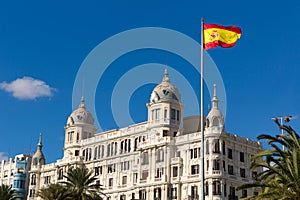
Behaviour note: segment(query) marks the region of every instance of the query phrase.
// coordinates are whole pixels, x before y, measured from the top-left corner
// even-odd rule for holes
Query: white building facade
[[[154,200],[169,200],[173,199],[184,200],[193,200],[200,199],[201,189],[201,173],[200,168],[201,136],[199,124],[199,117],[189,117],[183,118],[183,112],[184,106],[181,102],[181,96],[177,88],[170,81],[166,70],[162,83],[156,86],[151,94],[150,101],[147,105],[148,109],[148,121],[122,128],[99,133],[94,125],[94,118],[86,108],[83,98],[78,109],[72,112],[67,121],[65,128],[65,135],[64,154],[63,158],[53,163],[45,164],[45,158],[42,152],[42,143],[41,138],[38,144],[38,149],[32,159],[28,195],[29,200],[40,199],[35,195],[39,189],[46,187],[51,183],[64,182],[64,177],[70,167],[85,166],[93,171],[99,183],[103,185],[108,200],[129,200],[133,199]],[[232,199],[236,200],[256,193],[259,191],[249,190],[235,191],[236,187],[244,183],[250,183],[258,171],[250,171],[250,157],[262,150],[261,144],[257,142],[226,132],[224,126],[224,118],[218,107],[218,102],[215,86],[211,110],[206,118],[205,131],[205,200]]]
[[[11,158],[7,160],[3,160],[1,161],[0,170],[0,185],[7,185],[12,187],[16,192],[16,194],[18,198],[18,200],[22,200],[26,199],[27,195],[28,188],[29,182],[29,171],[31,166],[31,162],[32,156],[24,154],[19,154],[21,155],[16,155],[14,159],[12,158]]]

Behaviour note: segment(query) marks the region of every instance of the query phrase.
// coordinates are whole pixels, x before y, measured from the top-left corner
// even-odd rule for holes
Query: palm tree
[[[40,189],[38,193],[36,194],[44,200],[72,200],[72,197],[70,192],[67,187],[64,186],[58,183],[54,183],[56,184],[51,184],[46,188]]]
[[[105,195],[101,192],[102,189],[100,184],[94,182],[98,179],[93,175],[93,171],[89,171],[86,167],[79,167],[75,168],[70,168],[66,176],[63,176],[68,180],[64,183],[71,192],[74,200],[102,200],[102,199],[101,195]]]
[[[0,185],[0,199],[3,200],[15,200],[16,198],[16,194],[15,190],[13,190],[11,186],[5,185]]]
[[[263,168],[263,171],[257,174],[257,175],[254,179],[253,183],[243,185],[238,188],[239,190],[249,188],[260,188],[261,192],[256,196],[249,197],[244,199],[260,199],[271,200],[275,199],[288,200],[300,200],[300,138],[298,134],[289,126],[283,125],[281,126],[278,121],[276,121],[277,125],[287,133],[284,135],[279,135],[273,136],[265,134],[258,136],[258,140],[267,140],[267,144],[271,146],[271,148],[263,151],[260,153],[252,157],[251,162],[251,169],[254,170],[258,168]],[[280,148],[284,145],[285,149]]]

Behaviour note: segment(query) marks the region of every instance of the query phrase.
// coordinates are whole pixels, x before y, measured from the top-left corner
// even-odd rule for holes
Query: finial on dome
[[[214,97],[216,97],[216,84],[214,84]]]
[[[38,148],[41,149],[43,145],[42,144],[42,133],[40,133],[38,145]]]
[[[214,92],[213,97],[211,101],[212,102],[212,106],[213,108],[217,108],[218,106],[218,101],[219,101],[217,97],[217,96],[216,92],[217,94],[216,89],[216,84],[214,84]]]
[[[163,82],[170,82],[169,77],[169,76],[167,68],[165,68],[163,80]]]
[[[85,101],[83,96],[82,95],[81,101],[79,102],[81,102],[79,107],[81,108],[85,108]]]

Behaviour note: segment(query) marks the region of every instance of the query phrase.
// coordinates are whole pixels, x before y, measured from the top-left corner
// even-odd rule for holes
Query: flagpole
[[[205,180],[204,155],[205,151],[204,150],[205,147],[204,142],[204,20],[202,17],[201,22],[201,57],[200,70],[201,74],[200,89],[200,98],[201,98],[200,102],[201,122],[201,163],[200,167],[201,171],[201,200],[205,200],[205,190],[204,192],[205,186],[204,182]]]

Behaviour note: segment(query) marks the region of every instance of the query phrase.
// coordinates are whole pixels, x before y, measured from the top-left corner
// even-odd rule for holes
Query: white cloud
[[[8,156],[7,153],[3,152],[0,152],[0,161],[4,160],[8,160]]]
[[[24,78],[19,78],[9,83],[5,82],[0,83],[0,89],[5,90],[5,91],[10,93],[16,98],[22,100],[31,100],[35,99],[39,97],[49,97],[53,96],[53,92],[57,89],[52,88],[43,81],[29,77],[22,77]]]

